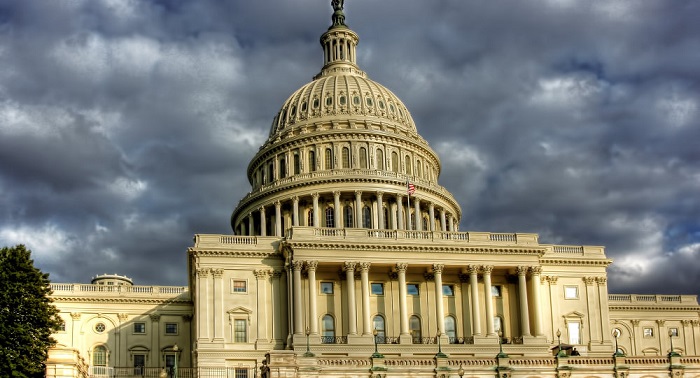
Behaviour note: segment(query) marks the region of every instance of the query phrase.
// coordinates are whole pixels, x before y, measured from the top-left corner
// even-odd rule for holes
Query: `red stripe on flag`
[[[413,184],[409,182],[407,185],[408,196],[409,195],[411,195],[415,193],[415,188],[414,184]]]

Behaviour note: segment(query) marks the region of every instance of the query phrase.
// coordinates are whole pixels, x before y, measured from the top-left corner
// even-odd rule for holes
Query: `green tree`
[[[56,343],[51,336],[59,328],[62,323],[58,316],[58,310],[51,302],[48,274],[42,272],[34,266],[30,251],[23,245],[0,248],[0,377],[43,377],[45,373],[44,363],[47,357],[48,349]]]

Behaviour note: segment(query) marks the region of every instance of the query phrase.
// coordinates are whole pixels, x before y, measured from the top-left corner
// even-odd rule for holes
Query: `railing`
[[[474,344],[474,339],[473,335],[468,337],[450,337],[448,338],[449,342],[449,344]]]
[[[78,293],[82,292],[87,293],[99,292],[106,293],[128,293],[151,294],[182,294],[188,292],[188,287],[184,286],[142,286],[112,285],[80,284],[52,283],[50,285],[51,290],[55,293],[65,292]]]
[[[436,344],[438,343],[437,339],[439,339],[436,337],[412,337],[412,340],[411,338],[413,344]]]
[[[175,377],[175,369],[171,367],[162,368],[158,367],[90,367],[90,378],[160,378],[162,373],[165,373],[165,377],[171,378]],[[259,377],[260,373],[254,367],[204,368],[178,367],[177,372],[177,378],[250,378]]]
[[[253,236],[240,236],[224,235],[220,235],[220,244],[241,244],[254,245],[258,243],[257,237]]]
[[[516,234],[512,233],[491,233],[490,236],[490,241],[507,242],[516,242],[517,240]]]
[[[682,303],[697,304],[697,296],[691,295],[648,295],[626,294],[609,294],[607,299],[611,302],[625,302],[632,303],[636,302],[657,303],[667,303],[671,302],[678,303]]]
[[[375,340],[377,344],[398,344],[400,341],[399,337],[381,336],[375,336]]]
[[[324,344],[347,344],[347,336],[321,336],[321,343]]]
[[[570,246],[560,245],[557,245],[553,246],[553,252],[555,253],[570,254],[575,254],[580,255],[584,254],[584,250],[583,246]]]

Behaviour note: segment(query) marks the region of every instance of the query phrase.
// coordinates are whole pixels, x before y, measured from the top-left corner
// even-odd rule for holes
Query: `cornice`
[[[241,250],[219,249],[200,249],[193,247],[189,247],[187,252],[194,256],[205,256],[209,257],[214,256],[239,257],[280,257],[283,255],[277,251],[270,252],[268,247],[268,251],[261,251]],[[247,248],[250,248],[250,245],[243,245]]]
[[[539,260],[542,265],[548,264],[546,265],[572,266],[603,266],[607,267],[614,262],[610,259],[583,259],[575,258],[568,259],[556,258],[544,258]]]
[[[463,253],[486,254],[495,254],[540,255],[544,252],[544,248],[532,247],[510,247],[488,246],[453,246],[430,243],[419,243],[408,245],[382,244],[380,243],[366,244],[315,242],[300,242],[288,241],[287,243],[292,249],[307,250],[314,250],[318,249],[331,250],[356,251],[373,251],[396,252],[446,253]]]
[[[683,312],[688,311],[695,312],[700,311],[700,306],[661,306],[639,305],[609,305],[609,311],[626,311],[633,310],[637,311],[639,310],[662,311],[670,311]]]

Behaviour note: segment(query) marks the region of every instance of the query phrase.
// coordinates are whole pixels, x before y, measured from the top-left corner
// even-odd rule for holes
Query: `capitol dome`
[[[436,154],[419,134],[408,109],[393,92],[372,80],[357,66],[356,49],[360,37],[345,24],[345,17],[341,6],[333,13],[331,26],[320,38],[325,64],[312,81],[295,91],[284,103],[272,122],[268,138],[249,164],[247,173],[252,189],[240,202],[232,214],[231,223],[234,233],[242,235],[284,236],[284,231],[293,226],[340,229],[348,227],[387,230],[436,231],[457,231],[462,211],[452,195],[437,183],[440,172],[440,161]]]

